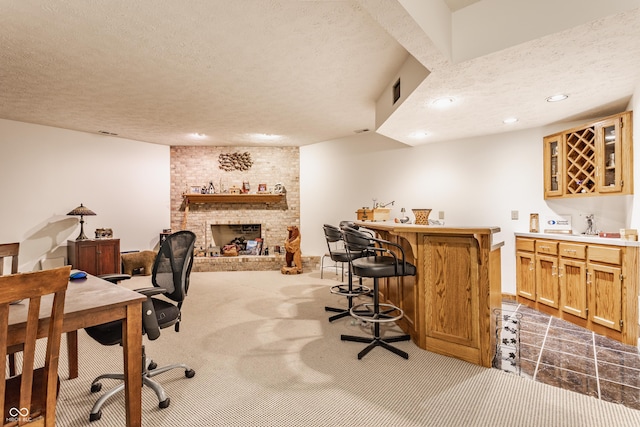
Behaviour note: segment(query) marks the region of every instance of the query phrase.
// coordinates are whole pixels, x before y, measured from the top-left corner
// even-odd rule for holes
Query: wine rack
[[[567,177],[566,192],[570,194],[587,193],[592,193],[595,189],[596,178],[595,175],[596,170],[595,131],[593,127],[590,127],[566,134],[566,173]]]

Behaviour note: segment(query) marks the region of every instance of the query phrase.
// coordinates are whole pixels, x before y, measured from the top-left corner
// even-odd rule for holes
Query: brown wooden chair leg
[[[78,364],[78,335],[77,331],[72,331],[66,333],[67,339],[68,365],[69,373],[69,379],[73,379],[78,377],[79,373]]]

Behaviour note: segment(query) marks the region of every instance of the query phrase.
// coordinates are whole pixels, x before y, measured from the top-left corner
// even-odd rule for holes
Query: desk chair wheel
[[[192,369],[187,369],[189,370],[185,370],[185,376],[186,378],[190,378],[194,377],[195,373],[196,372]]]
[[[170,399],[168,396],[166,399],[158,403],[160,404],[158,405],[160,409],[163,409],[168,407],[170,403]]]
[[[100,383],[95,383],[91,385],[91,393],[96,393],[102,390],[102,384]]]
[[[98,412],[94,413],[90,413],[90,422],[96,421],[100,419],[102,414],[102,412],[100,409]]]

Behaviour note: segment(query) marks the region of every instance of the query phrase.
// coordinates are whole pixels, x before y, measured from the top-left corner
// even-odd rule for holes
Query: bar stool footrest
[[[403,310],[398,307],[391,304],[383,303],[379,303],[378,306],[379,310],[376,312],[375,307],[375,303],[364,303],[353,306],[350,310],[351,316],[357,319],[365,322],[380,323],[387,323],[394,322],[401,319],[403,316]]]
[[[371,291],[371,289],[365,286],[360,285],[354,286],[350,289],[349,284],[342,284],[338,285],[330,287],[330,293],[348,297],[356,297],[362,295],[369,294]]]

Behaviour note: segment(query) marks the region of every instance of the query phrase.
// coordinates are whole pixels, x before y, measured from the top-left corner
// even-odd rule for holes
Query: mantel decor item
[[[75,216],[80,216],[80,222],[81,228],[79,236],[76,239],[76,241],[83,240],[87,240],[88,238],[84,233],[83,227],[84,223],[83,216],[94,216],[97,214],[85,207],[82,204],[71,211],[66,215]]]
[[[428,218],[432,209],[412,209],[413,212],[415,216],[415,224],[420,225],[429,225],[429,223]]]

